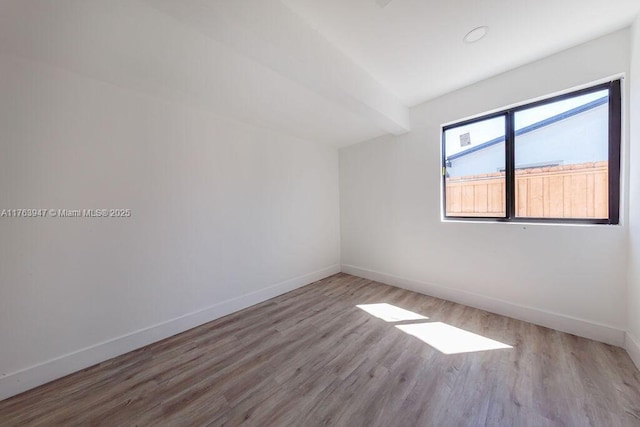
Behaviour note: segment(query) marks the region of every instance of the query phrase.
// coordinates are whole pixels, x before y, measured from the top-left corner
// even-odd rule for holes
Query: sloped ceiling
[[[374,0],[0,0],[0,54],[24,57],[173,102],[180,103],[304,139],[342,146],[389,133],[400,134],[410,130],[408,107],[499,72],[628,25],[639,8],[635,1],[620,0],[512,1],[441,1],[393,0],[383,8]],[[461,40],[465,32],[477,25],[490,25],[489,37],[474,45],[465,45]]]

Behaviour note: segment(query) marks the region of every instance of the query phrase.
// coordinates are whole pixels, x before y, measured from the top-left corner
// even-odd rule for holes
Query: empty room
[[[0,0],[0,426],[605,426],[640,426],[640,2],[635,0]]]

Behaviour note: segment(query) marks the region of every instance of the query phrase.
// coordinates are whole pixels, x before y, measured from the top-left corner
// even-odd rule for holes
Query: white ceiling
[[[459,88],[630,25],[640,9],[640,0],[393,0],[383,9],[373,0],[281,0],[397,96],[409,107]],[[486,38],[475,44],[464,44],[462,38],[469,30],[484,25],[491,27]]]
[[[342,146],[388,133],[400,134],[410,130],[408,107],[498,73],[629,25],[640,8],[639,0],[438,0],[393,0],[384,7],[385,1],[371,0],[0,0],[0,53],[29,58],[172,102],[177,102],[309,140]],[[462,37],[469,30],[480,25],[490,25],[488,37],[473,45],[463,44]]]

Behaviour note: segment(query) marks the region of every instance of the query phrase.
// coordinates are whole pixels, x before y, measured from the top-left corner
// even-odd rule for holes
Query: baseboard
[[[625,342],[625,332],[614,327],[531,307],[521,305],[498,299],[462,290],[417,281],[350,265],[342,264],[342,272],[439,298],[484,310],[553,329],[617,346],[622,347]]]
[[[251,293],[219,303],[201,310],[194,312],[88,347],[76,351],[22,370],[0,377],[0,400],[10,397],[75,372],[166,338],[285,293],[329,276],[340,272],[340,265],[333,265],[311,273],[296,277]]]
[[[625,335],[625,340],[624,347],[632,360],[638,369],[640,370],[640,340],[634,337],[628,330]]]

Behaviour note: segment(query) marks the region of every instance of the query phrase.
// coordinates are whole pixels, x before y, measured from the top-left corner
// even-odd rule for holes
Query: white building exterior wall
[[[604,104],[590,110],[516,137],[516,167],[522,167],[541,164],[558,163],[564,165],[608,160],[608,131],[607,127],[608,113],[608,104]],[[503,142],[469,154],[451,161],[451,166],[447,168],[449,176],[454,177],[498,172],[505,169],[505,146]]]

